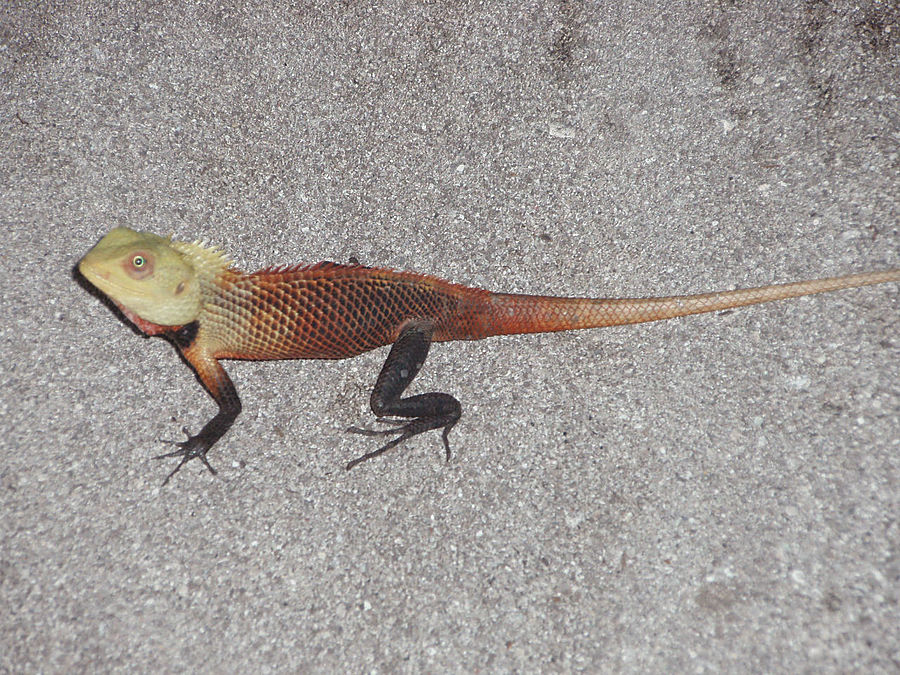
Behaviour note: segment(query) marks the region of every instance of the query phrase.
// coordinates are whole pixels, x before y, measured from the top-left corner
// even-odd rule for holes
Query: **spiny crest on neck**
[[[200,277],[207,278],[217,278],[227,271],[235,271],[233,262],[225,252],[219,247],[210,245],[205,241],[196,240],[192,242],[174,240],[170,234],[170,245],[187,259]]]

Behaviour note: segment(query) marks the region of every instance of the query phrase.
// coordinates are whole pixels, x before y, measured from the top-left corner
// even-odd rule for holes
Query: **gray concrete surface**
[[[72,279],[73,264],[110,228],[122,225],[222,244],[243,266],[358,257],[366,263],[413,269],[499,290],[580,295],[643,295],[702,291],[900,265],[900,13],[888,3],[400,3],[211,3],[189,8],[176,3],[14,2],[0,8],[0,199],[2,300],[0,394],[0,671],[7,672],[339,672],[798,672],[896,672],[900,667],[900,371],[897,284],[645,326],[436,346],[414,389],[452,391],[466,406],[445,465],[437,433],[348,473],[341,466],[374,444],[343,429],[370,421],[366,397],[386,351],[343,362],[230,363],[246,412],[211,456],[219,476],[192,465],[162,489],[170,463],[150,460],[184,424],[195,430],[214,408],[168,344],[139,337]]]

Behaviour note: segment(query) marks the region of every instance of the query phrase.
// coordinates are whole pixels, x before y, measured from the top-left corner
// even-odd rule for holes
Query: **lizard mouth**
[[[86,259],[84,259],[79,263],[78,268],[81,273],[86,279],[103,292],[108,295],[121,295],[126,293],[132,295],[143,296],[132,287],[128,288],[112,280],[109,272],[98,268]]]
[[[136,293],[134,288],[127,288],[111,280],[109,272],[98,269],[83,259],[78,267],[82,275],[93,285],[98,289],[121,311],[124,316],[140,330],[147,335],[156,335],[169,329],[169,327],[149,321],[143,318],[134,310],[117,298],[126,293],[132,296],[144,297],[141,293]]]
[[[85,278],[118,306],[125,314],[134,314],[133,310],[127,310],[120,298],[124,297],[137,298],[144,298],[149,297],[132,286],[127,287],[114,281],[109,272],[98,268],[86,260],[82,260],[78,266],[79,271]]]

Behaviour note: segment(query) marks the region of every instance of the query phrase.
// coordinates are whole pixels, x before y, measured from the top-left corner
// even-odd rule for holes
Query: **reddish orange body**
[[[492,334],[487,330],[491,313],[491,294],[426,276],[365,267],[324,262],[304,267],[274,268],[246,275],[231,269],[218,280],[220,291],[205,308],[206,315],[201,315],[201,332],[208,322],[211,335],[222,337],[222,349],[216,353],[221,358],[253,359],[346,358],[395,342],[404,324],[411,319],[431,319],[434,323],[434,340],[474,339]]]
[[[547,332],[646,322],[897,279],[898,271],[870,273],[718,293],[660,298],[604,299],[505,294],[463,286],[430,276],[370,267],[322,262],[315,265],[265,269],[248,275],[230,267],[217,281],[218,290],[204,306],[199,337],[222,342],[215,354],[218,358],[249,359],[344,358],[395,342],[403,326],[410,320],[426,320],[434,323],[433,341],[470,340],[500,335]]]

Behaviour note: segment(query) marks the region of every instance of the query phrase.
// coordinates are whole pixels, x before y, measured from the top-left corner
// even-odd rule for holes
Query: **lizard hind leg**
[[[383,418],[411,418],[408,422],[391,429],[373,430],[350,427],[348,431],[370,436],[398,434],[398,436],[379,448],[353,460],[346,465],[347,471],[362,462],[378,456],[412,437],[433,429],[443,428],[442,438],[446,453],[446,460],[450,460],[449,433],[461,416],[461,406],[458,400],[449,394],[436,392],[401,398],[402,394],[416,376],[423,365],[431,344],[434,327],[430,321],[412,321],[405,326],[392,348],[374,386],[370,399],[371,408],[380,421],[388,421]]]

